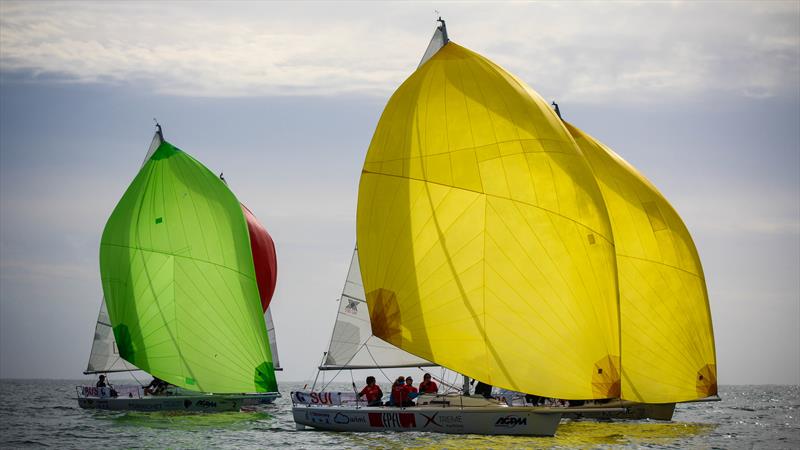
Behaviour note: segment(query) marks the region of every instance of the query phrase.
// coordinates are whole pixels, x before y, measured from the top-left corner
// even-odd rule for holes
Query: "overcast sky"
[[[361,165],[378,118],[391,93],[416,67],[435,27],[436,9],[446,18],[451,40],[482,54],[517,75],[547,99],[557,99],[565,118],[611,147],[653,181],[681,215],[695,239],[706,274],[716,339],[720,384],[800,383],[800,2],[538,3],[239,3],[0,2],[0,377],[79,378],[86,365],[101,295],[98,264],[99,239],[107,217],[138,170],[152,137],[154,116],[163,124],[166,138],[224,176],[235,193],[264,223],[276,242],[279,263],[278,286],[273,303],[284,381],[311,378],[329,339],[355,239],[355,208]]]

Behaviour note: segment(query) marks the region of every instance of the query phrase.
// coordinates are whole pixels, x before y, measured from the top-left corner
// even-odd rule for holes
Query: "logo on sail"
[[[346,307],[345,308],[345,312],[346,312],[350,314],[357,314],[358,312],[358,308],[357,310],[358,305],[356,301],[351,299],[348,299],[348,303]]]

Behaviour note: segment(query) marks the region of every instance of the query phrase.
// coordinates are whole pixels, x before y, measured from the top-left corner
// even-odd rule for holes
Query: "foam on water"
[[[282,387],[283,398],[259,412],[208,414],[116,412],[82,410],[77,406],[75,386],[87,382],[57,380],[27,381],[1,380],[0,397],[4,404],[0,411],[0,447],[109,448],[151,447],[156,448],[264,448],[360,448],[369,447],[392,448],[546,448],[602,447],[716,448],[800,448],[800,386],[721,386],[722,402],[685,404],[677,406],[673,422],[638,421],[628,422],[563,421],[555,438],[537,438],[469,435],[461,436],[426,433],[340,433],[313,431],[295,431],[288,392],[301,386],[285,383]],[[338,389],[348,389],[343,383]]]

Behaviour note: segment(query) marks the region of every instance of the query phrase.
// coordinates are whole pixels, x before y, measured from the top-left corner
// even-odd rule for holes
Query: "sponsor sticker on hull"
[[[414,413],[388,412],[370,412],[368,415],[370,426],[376,428],[416,428],[416,419]]]
[[[435,429],[439,428],[446,429],[462,429],[464,428],[462,415],[458,414],[450,414],[452,413],[437,411],[439,412],[427,413],[419,413],[423,422],[422,429]]]
[[[335,423],[343,425],[350,424],[366,424],[366,419],[363,415],[359,414],[346,414],[339,412],[337,412],[333,419]]]
[[[517,426],[523,426],[527,425],[527,417],[521,417],[512,415],[509,415],[498,418],[495,423],[495,427],[509,428],[513,428]]]
[[[311,405],[341,405],[345,403],[352,403],[357,401],[356,394],[351,392],[350,393],[334,392],[321,392],[295,391],[291,393],[292,402],[297,403]]]
[[[324,413],[311,411],[307,413],[307,419],[311,422],[315,424],[331,424],[331,418],[329,413]]]

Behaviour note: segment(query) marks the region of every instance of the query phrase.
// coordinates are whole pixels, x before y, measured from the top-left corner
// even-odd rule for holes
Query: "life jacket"
[[[394,384],[392,388],[392,392],[391,394],[393,402],[395,406],[399,406],[403,405],[403,403],[408,401],[408,392],[404,383],[403,385]]]
[[[424,381],[420,384],[419,388],[421,393],[437,393],[438,391],[438,387],[436,383],[432,381]]]
[[[364,387],[360,393],[365,396],[367,401],[370,402],[377,400],[381,398],[382,392],[380,388],[377,384],[372,385],[368,385]]]
[[[415,396],[411,396],[408,394],[416,393],[414,394],[418,393],[418,389],[417,388],[413,386],[405,385],[404,387],[408,398],[417,397]]]

